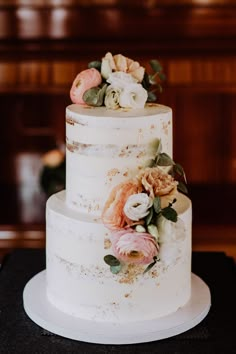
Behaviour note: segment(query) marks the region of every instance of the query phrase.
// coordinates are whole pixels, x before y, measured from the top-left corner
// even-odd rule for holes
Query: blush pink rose
[[[102,214],[102,220],[106,227],[112,230],[120,229],[127,225],[131,225],[133,222],[125,214],[123,209],[125,204],[127,200],[130,195],[140,193],[143,188],[141,183],[142,182],[136,179],[132,179],[134,180],[129,180],[121,183],[113,188],[109,197],[104,207]]]
[[[83,94],[89,89],[93,87],[96,87],[100,85],[102,81],[102,78],[100,73],[97,69],[93,68],[91,68],[83,71],[78,74],[74,80],[70,91],[70,97],[73,103],[80,104],[85,104],[84,100],[83,99]]]
[[[131,59],[120,54],[117,54],[113,56],[110,52],[108,52],[103,59],[108,60],[110,67],[111,71],[119,71],[131,74],[137,81],[137,82],[141,83],[143,79],[145,71],[144,67],[140,66],[138,62]]]
[[[147,233],[143,233],[135,232],[133,229],[129,228],[127,229],[123,229],[112,233],[111,237],[112,247],[115,256],[121,261],[128,264],[149,264],[153,262],[153,258],[158,255],[159,248],[153,237]]]
[[[168,206],[177,196],[177,190],[178,182],[174,180],[172,176],[162,171],[159,167],[153,168],[147,168],[138,176],[141,180],[143,186],[145,190],[149,195],[152,199],[153,198],[160,195],[161,201],[161,207],[164,208]]]

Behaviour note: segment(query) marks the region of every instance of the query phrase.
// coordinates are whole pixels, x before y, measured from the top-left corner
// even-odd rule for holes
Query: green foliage
[[[142,84],[144,88],[148,91],[148,97],[147,101],[150,102],[155,102],[157,99],[156,92],[162,93],[162,89],[161,82],[165,80],[166,78],[163,72],[163,69],[160,63],[156,59],[152,59],[149,63],[153,73],[148,75],[144,75],[144,78]]]
[[[154,214],[154,210],[152,206],[149,210],[149,214],[146,216],[145,221],[146,225],[148,226],[151,222]]]
[[[168,154],[164,153],[161,153],[157,155],[156,162],[157,166],[170,166],[174,165],[174,161],[172,159]]]
[[[184,182],[180,181],[178,183],[177,189],[184,194],[188,194],[188,190],[186,184]]]
[[[119,266],[110,266],[110,269],[113,274],[118,274],[120,272],[121,268],[121,264],[117,265]]]
[[[167,219],[173,222],[177,222],[177,218],[178,218],[176,210],[174,209],[169,205],[168,207],[162,209],[161,213],[163,217],[164,216]]]
[[[104,259],[105,263],[112,267],[116,267],[120,265],[120,262],[115,256],[111,255],[108,255],[104,256]]]
[[[161,198],[158,196],[154,198],[153,203],[154,209],[157,214],[159,214],[161,210]]]
[[[83,96],[83,100],[89,105],[98,107],[103,105],[105,93],[106,91],[107,86],[106,84],[101,87],[95,87],[91,88],[84,93]]]
[[[179,163],[175,163],[171,157],[167,154],[165,153],[161,153],[157,152],[155,159],[150,162],[152,162],[151,167],[157,166],[164,167],[171,167],[169,171],[169,173],[174,179],[178,181],[178,184],[177,189],[181,192],[185,194],[188,194],[187,183],[187,181],[185,173],[183,168]]]
[[[157,99],[157,97],[155,93],[150,91],[148,91],[148,96],[147,101],[150,102],[155,102]]]
[[[101,61],[95,60],[97,61],[93,61],[88,64],[88,68],[94,68],[98,70],[99,71],[101,71],[101,63],[102,65]]]
[[[147,273],[156,263],[158,259],[157,259],[156,255],[153,259],[153,262],[149,264],[145,270],[144,270],[143,274]]]

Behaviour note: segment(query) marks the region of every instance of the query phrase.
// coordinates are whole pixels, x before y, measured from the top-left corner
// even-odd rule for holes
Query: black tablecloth
[[[211,291],[212,305],[209,314],[200,324],[188,331],[174,337],[149,343],[126,345],[109,345],[93,344],[70,340],[51,333],[41,328],[31,321],[24,312],[22,295],[25,284],[37,273],[45,268],[45,250],[17,250],[5,258],[0,271],[0,354],[17,353],[47,354],[72,353],[92,354],[99,353],[125,354],[132,353],[138,354],[153,353],[170,354],[218,353],[223,354],[236,353],[236,281],[235,263],[232,258],[226,257],[225,253],[193,253],[193,272],[201,277],[208,285]]]

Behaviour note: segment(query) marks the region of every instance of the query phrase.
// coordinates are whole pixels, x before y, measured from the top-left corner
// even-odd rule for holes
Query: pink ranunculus
[[[158,255],[159,248],[154,238],[148,233],[141,233],[137,232],[130,228],[124,229],[113,232],[111,236],[112,248],[115,256],[121,261],[128,264],[149,264],[153,262],[153,258]]]
[[[93,68],[88,69],[84,70],[77,75],[73,82],[70,92],[70,97],[73,103],[80,104],[85,104],[84,100],[83,99],[83,94],[89,89],[93,87],[96,87],[100,85],[102,81],[102,78],[100,73],[97,69]]]
[[[127,225],[131,225],[132,221],[125,215],[124,210],[124,206],[127,200],[130,195],[140,193],[143,187],[140,181],[136,179],[132,179],[134,180],[129,180],[121,183],[114,187],[108,199],[105,204],[102,214],[102,220],[106,227],[112,230],[120,229]]]

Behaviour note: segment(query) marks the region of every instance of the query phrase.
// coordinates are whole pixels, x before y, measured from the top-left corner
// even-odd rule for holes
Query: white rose
[[[122,89],[126,87],[127,84],[137,83],[137,81],[136,79],[131,76],[133,75],[124,72],[118,71],[110,74],[107,80],[107,82],[111,84],[113,87],[118,88],[116,87],[122,88]]]
[[[105,100],[105,102],[104,100],[105,106],[109,109],[118,109],[119,107],[119,102],[121,90],[122,89],[113,87],[111,85],[109,86],[108,87],[106,91]]]
[[[142,108],[144,107],[148,97],[147,91],[145,90],[141,84],[134,83],[132,84],[126,85],[121,93],[120,98],[120,106],[124,108]]]
[[[153,201],[147,194],[143,193],[140,193],[136,194],[130,195],[126,202],[123,209],[126,216],[130,219],[134,221],[137,221],[143,218],[148,215],[149,211],[149,208],[153,205]]]

